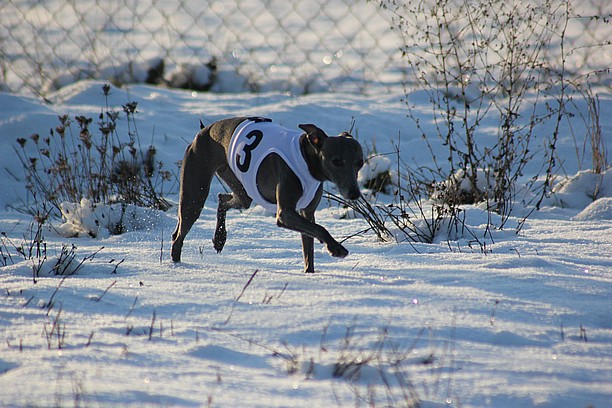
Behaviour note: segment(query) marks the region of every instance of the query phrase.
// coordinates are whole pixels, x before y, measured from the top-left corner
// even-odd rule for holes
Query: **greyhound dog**
[[[321,199],[323,181],[332,181],[345,199],[354,200],[361,196],[356,176],[364,162],[362,149],[359,143],[346,132],[332,138],[313,124],[298,125],[303,132],[282,127],[264,118],[237,117],[217,121],[206,127],[200,122],[200,131],[186,150],[182,164],[177,226],[172,236],[172,260],[179,263],[185,237],[199,216],[209,192],[211,180],[216,173],[231,188],[232,194],[221,193],[218,197],[217,223],[212,244],[218,253],[223,249],[227,235],[225,223],[227,209],[248,209],[253,201],[275,212],[277,225],[301,233],[305,272],[314,273],[314,237],[324,244],[332,257],[344,258],[349,252],[329,234],[325,228],[315,223],[315,211]]]

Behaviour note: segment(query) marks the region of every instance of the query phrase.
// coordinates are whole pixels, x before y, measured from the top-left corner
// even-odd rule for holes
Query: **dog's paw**
[[[213,238],[213,246],[217,253],[220,253],[222,250],[224,246],[224,243],[220,243],[216,241]]]
[[[181,248],[177,245],[173,244],[172,246],[171,253],[172,261],[176,263],[180,262],[181,260],[181,254],[182,248]]]
[[[346,257],[349,253],[349,251],[340,244],[338,243],[334,243],[330,245],[327,245],[327,249],[331,255],[333,257],[342,258]]]
[[[219,230],[215,231],[215,234],[212,240],[214,249],[215,249],[217,253],[221,252],[226,242],[227,236],[225,229],[221,229],[223,230]]]
[[[219,240],[213,239],[212,242],[213,242],[213,246],[217,253],[219,253],[222,251],[225,244],[225,240]]]

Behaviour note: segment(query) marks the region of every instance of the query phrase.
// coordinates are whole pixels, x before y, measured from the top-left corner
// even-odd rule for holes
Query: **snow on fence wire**
[[[261,91],[272,90],[305,93],[320,90],[366,92],[372,83],[396,86],[404,80],[400,54],[401,38],[398,32],[390,29],[391,17],[374,2],[362,0],[29,0],[2,0],[0,6],[0,85],[5,90],[42,95],[81,78],[102,78],[119,82],[150,82],[204,90],[231,91],[250,90]]]

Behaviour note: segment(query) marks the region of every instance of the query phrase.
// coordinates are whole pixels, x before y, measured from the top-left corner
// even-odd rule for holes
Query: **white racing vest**
[[[299,140],[303,132],[285,128],[266,119],[256,118],[258,119],[247,119],[238,126],[234,132],[227,152],[229,166],[244,187],[248,195],[258,204],[270,211],[276,212],[277,205],[266,200],[259,191],[256,180],[259,167],[264,159],[272,153],[279,155],[299,179],[302,187],[303,192],[296,205],[296,210],[301,210],[310,204],[322,183],[315,179],[310,173],[306,162],[300,150]]]

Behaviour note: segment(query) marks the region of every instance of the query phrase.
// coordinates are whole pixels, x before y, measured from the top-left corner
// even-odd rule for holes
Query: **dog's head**
[[[309,143],[313,148],[317,158],[319,168],[317,169],[325,180],[328,180],[335,184],[344,198],[352,200],[358,199],[361,195],[359,186],[357,180],[357,174],[363,165],[364,161],[362,148],[359,142],[354,139],[351,135],[345,132],[338,136],[330,137],[323,131],[314,125],[310,124],[302,124],[298,127],[303,130]]]

